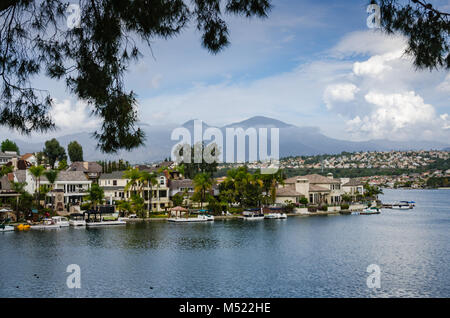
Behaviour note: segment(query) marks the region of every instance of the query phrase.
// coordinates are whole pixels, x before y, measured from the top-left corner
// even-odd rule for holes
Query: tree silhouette
[[[31,78],[43,73],[53,79],[64,80],[69,91],[92,106],[93,114],[102,119],[102,127],[94,133],[101,151],[111,153],[123,149],[130,150],[143,144],[145,137],[143,131],[137,127],[136,94],[132,91],[125,91],[123,77],[131,61],[137,60],[142,56],[138,42],[145,42],[149,47],[152,39],[159,38],[167,39],[177,35],[193,21],[200,32],[202,45],[210,52],[217,53],[229,44],[228,28],[223,14],[265,17],[270,9],[270,0],[79,0],[80,26],[69,28],[65,14],[70,4],[62,0],[2,0],[0,4],[0,77],[2,81],[0,92],[0,123],[25,134],[48,131],[56,127],[49,114],[52,102],[49,92],[31,86]]]

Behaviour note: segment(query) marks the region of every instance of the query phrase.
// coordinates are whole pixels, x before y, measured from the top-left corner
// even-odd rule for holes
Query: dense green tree
[[[120,149],[131,149],[141,145],[144,140],[144,133],[137,126],[136,96],[133,91],[126,91],[123,78],[130,62],[138,60],[142,56],[139,41],[149,45],[156,38],[168,39],[179,34],[194,22],[200,32],[202,45],[212,53],[217,53],[229,44],[228,26],[224,19],[224,14],[251,17],[266,17],[271,7],[268,0],[174,0],[170,1],[102,0],[80,1],[79,25],[67,25],[78,18],[75,13],[65,18],[69,3],[62,0],[5,0],[0,3],[0,22],[3,26],[0,31],[0,71],[3,81],[0,91],[0,123],[24,133],[35,131],[43,132],[55,127],[49,113],[52,103],[49,94],[32,86],[31,78],[43,73],[53,79],[64,80],[69,91],[92,106],[94,114],[102,119],[101,129],[94,134],[104,152],[114,152]]]
[[[16,182],[12,181],[11,184],[11,186],[12,190],[18,194],[19,194],[16,198],[16,220],[19,220],[19,201],[22,195],[25,191],[25,188],[27,184],[26,182]]]
[[[260,177],[262,176],[258,173],[253,174],[249,172],[247,166],[243,166],[236,169],[230,169],[227,173],[227,177],[224,182],[221,183],[219,187],[221,197],[221,201],[232,203],[237,203],[242,207],[246,207],[251,208],[260,206],[263,200],[264,182]]]
[[[89,200],[91,204],[91,205],[95,210],[97,207],[97,205],[102,203],[104,199],[104,190],[97,184],[92,184],[88,191],[87,201],[88,200]]]
[[[5,139],[1,144],[1,150],[2,152],[9,151],[14,151],[18,153],[16,154],[20,154],[19,148],[16,143],[8,139]]]
[[[423,0],[402,1],[400,0],[378,0],[371,2],[380,5],[381,17],[381,25],[383,29],[389,33],[399,33],[405,35],[408,41],[408,47],[406,53],[411,54],[414,58],[414,64],[419,68],[425,68],[432,69],[442,67],[450,69],[450,30],[449,13],[437,10],[429,1]]]
[[[150,212],[152,208],[153,187],[154,186],[158,184],[158,181],[155,173],[151,173],[147,171],[141,171],[140,173],[140,177],[139,179],[142,185],[148,187],[149,189],[147,192],[148,196],[147,211]]]
[[[56,168],[60,171],[66,170],[68,167],[68,165],[66,159],[63,159],[58,162],[58,168]]]
[[[73,141],[69,143],[67,148],[69,157],[71,162],[83,161],[83,150],[81,145],[76,141]]]
[[[65,150],[59,143],[55,138],[52,139],[45,142],[45,146],[43,150],[44,155],[48,158],[49,163],[53,170],[55,167],[55,162],[63,160],[67,158]]]
[[[171,200],[173,204],[174,207],[180,206],[184,205],[183,204],[184,199],[182,194],[181,193],[177,193],[173,196],[172,196]]]
[[[208,146],[203,143],[198,143],[190,147],[188,144],[183,145],[179,145],[174,151],[174,155],[178,164],[177,170],[179,170],[185,177],[190,179],[194,179],[197,174],[202,173],[207,173],[212,177],[217,170],[218,163],[219,161],[220,151],[215,144]],[[210,151],[211,160],[206,160],[207,152]],[[189,153],[184,154],[184,151],[188,151],[189,149]]]
[[[13,172],[14,170],[13,166],[9,165],[3,165],[0,170],[0,177],[2,177],[8,174],[9,173]]]
[[[207,173],[198,173],[193,180],[194,188],[194,197],[200,202],[201,206],[202,209],[203,207],[203,202],[206,202],[209,196],[209,192],[212,188],[214,184],[214,181],[211,176]]]
[[[44,172],[44,174],[48,181],[50,185],[49,191],[51,192],[57,179],[59,172],[58,170],[48,170]],[[54,203],[54,196],[52,192],[51,197],[51,203],[52,209],[53,211]]]
[[[41,177],[44,173],[45,172],[45,168],[43,166],[39,165],[37,166],[33,166],[29,168],[30,173],[34,176],[36,187],[36,205],[38,208],[39,204],[40,190],[40,181]]]

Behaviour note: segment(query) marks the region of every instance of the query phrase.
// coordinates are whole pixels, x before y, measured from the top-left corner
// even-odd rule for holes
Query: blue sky
[[[131,67],[126,77],[126,86],[137,93],[140,119],[144,125],[180,125],[190,119],[197,118],[218,126],[260,115],[271,117],[300,126],[317,126],[326,135],[341,139],[360,140],[383,138],[404,140],[411,139],[427,139],[448,141],[450,136],[450,77],[446,71],[415,71],[409,58],[402,54],[405,43],[401,37],[388,37],[378,31],[369,29],[366,24],[367,15],[366,11],[367,1],[323,1],[275,0],[269,18],[264,20],[229,16],[225,18],[229,23],[231,45],[218,55],[212,55],[201,47],[200,35],[193,26],[174,39],[167,40],[155,39],[152,45],[153,56],[148,48],[142,47],[145,57]],[[98,119],[89,117],[89,110],[85,104],[67,93],[62,83],[40,80],[57,100],[52,113],[60,128],[55,135],[94,130],[98,125]],[[433,1],[442,9],[450,11],[449,1]]]

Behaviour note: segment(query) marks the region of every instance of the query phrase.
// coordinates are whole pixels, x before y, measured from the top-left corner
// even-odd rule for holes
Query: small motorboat
[[[69,220],[65,217],[59,216],[55,216],[53,217],[52,218],[53,222],[61,227],[69,227],[70,225]]]
[[[248,220],[263,220],[265,217],[263,213],[262,212],[248,211],[244,211],[242,217],[243,219]]]
[[[214,221],[214,216],[210,215],[199,215],[195,218],[186,218],[180,217],[170,218],[166,220],[169,222],[178,222],[182,223],[191,222],[203,222]]]
[[[6,223],[1,223],[3,224],[0,224],[0,232],[9,232],[14,231],[14,227],[9,225],[4,224]]]
[[[73,227],[81,226],[85,226],[86,224],[86,222],[84,218],[84,215],[80,213],[74,213],[70,215],[69,222],[70,226],[75,226]]]
[[[381,210],[379,208],[375,207],[369,207],[363,210],[363,211],[358,214],[363,215],[367,215],[380,214],[381,212]]]
[[[60,224],[56,224],[54,220],[46,218],[39,224],[31,225],[31,229],[35,230],[50,229],[57,229],[61,228]]]
[[[288,216],[284,213],[269,213],[264,216],[265,219],[286,219],[287,217]]]
[[[404,202],[397,202],[393,204],[392,205],[392,209],[403,210],[408,210],[413,208],[407,203],[403,201]]]
[[[410,209],[413,209],[415,206],[415,201],[400,201],[400,204],[408,205]]]

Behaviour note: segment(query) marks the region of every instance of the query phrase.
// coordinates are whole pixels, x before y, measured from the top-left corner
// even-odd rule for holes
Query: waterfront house
[[[52,197],[56,196],[58,203],[56,206],[56,211],[68,210],[70,206],[79,204],[83,202],[84,198],[87,194],[87,192],[90,188],[92,181],[87,179],[84,173],[80,171],[60,171],[53,187],[53,191],[46,194],[48,198],[47,202],[49,202]],[[40,178],[40,185],[44,186],[49,187],[51,186],[45,175]]]
[[[326,177],[316,174],[314,174],[289,178],[284,181],[284,185],[279,185],[277,192],[277,202],[281,203],[286,201],[287,198],[294,203],[298,201],[301,197],[306,197],[311,204],[339,204],[341,201],[341,196],[343,193],[340,180],[334,179],[332,174],[330,172]]]
[[[352,196],[353,200],[355,200],[357,195],[360,194],[362,195],[364,192],[364,183],[358,179],[356,178],[351,179],[349,178],[341,178],[342,188],[343,192]]]
[[[117,171],[110,173],[102,174],[99,179],[99,185],[104,191],[106,201],[110,204],[116,204],[117,201],[122,200],[129,200],[131,197],[131,189],[125,192],[125,188],[129,180],[123,177],[124,171]],[[157,173],[157,184],[152,187],[151,210],[155,212],[160,212],[165,210],[170,207],[170,191],[168,183],[168,175],[165,173]],[[139,182],[137,186],[142,192],[146,208],[150,201],[150,187],[147,185],[142,186]],[[155,172],[156,168],[147,168],[143,167],[144,170],[151,172]]]
[[[98,181],[99,186],[104,190],[105,200],[110,204],[115,204],[116,201],[128,199],[128,193],[125,193],[125,188],[127,184],[128,180],[123,178],[124,171],[113,171],[115,172],[101,174]]]

